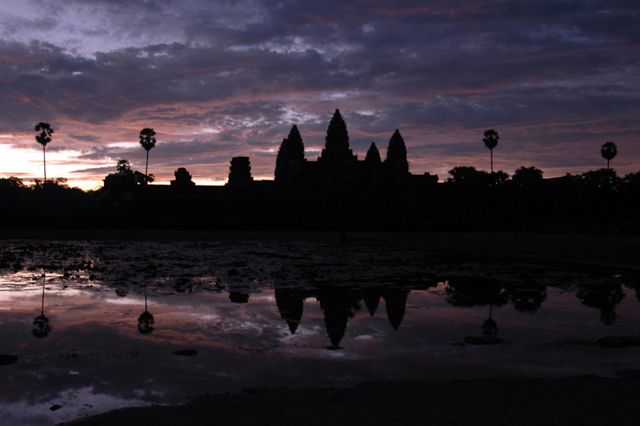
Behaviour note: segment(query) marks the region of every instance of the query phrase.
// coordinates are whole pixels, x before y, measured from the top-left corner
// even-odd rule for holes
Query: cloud
[[[635,110],[640,98],[638,71],[640,59],[640,6],[633,2],[615,1],[526,2],[485,0],[452,2],[385,1],[333,2],[211,2],[202,0],[138,2],[88,0],[33,2],[46,18],[35,17],[32,10],[16,6],[0,18],[6,26],[0,44],[0,132],[27,135],[36,121],[50,121],[57,131],[52,150],[76,147],[79,161],[112,161],[123,154],[138,162],[144,152],[108,147],[114,143],[136,142],[139,129],[153,126],[160,138],[151,155],[162,177],[171,177],[171,168],[183,161],[189,166],[212,160],[211,175],[224,180],[229,168],[222,156],[255,155],[253,170],[266,171],[275,160],[275,151],[293,124],[298,124],[308,151],[321,149],[330,116],[339,107],[348,124],[353,148],[362,158],[372,140],[383,150],[394,129],[399,128],[407,142],[413,171],[420,172],[473,160],[476,149],[462,149],[486,128],[496,127],[506,135],[502,148],[519,161],[540,161],[552,165],[548,156],[531,154],[534,149],[562,147],[568,168],[576,164],[568,158],[579,156],[587,168],[597,164],[599,153],[585,155],[579,143],[594,145],[614,137],[630,163],[640,161],[631,144],[640,128]]]

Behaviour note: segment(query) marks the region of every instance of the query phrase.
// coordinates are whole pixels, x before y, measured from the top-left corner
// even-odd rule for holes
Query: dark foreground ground
[[[289,390],[285,389],[247,389],[244,393],[197,397],[185,406],[127,408],[68,423],[75,426],[168,425],[268,425],[279,426],[299,424],[312,425],[416,425],[511,425],[631,425],[640,422],[640,406],[637,398],[640,380],[637,376],[608,379],[595,377],[556,379],[508,379],[452,382],[444,384],[411,382],[367,383],[351,388]]]
[[[489,232],[347,232],[345,242],[354,241],[365,241],[383,246],[386,241],[401,241],[408,244],[451,250],[469,251],[495,258],[513,258],[536,259],[598,265],[614,265],[631,269],[640,269],[638,258],[640,251],[640,235],[627,235],[620,233],[539,232],[535,233]],[[340,240],[340,233],[336,231],[321,232],[317,231],[205,231],[183,230],[131,230],[69,229],[51,230],[25,229],[0,229],[0,240],[26,240],[33,239],[56,240],[129,240],[196,240],[207,241],[270,240],[331,241]]]

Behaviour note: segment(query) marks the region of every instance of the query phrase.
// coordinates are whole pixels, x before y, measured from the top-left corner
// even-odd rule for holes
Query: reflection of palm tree
[[[497,334],[498,328],[497,323],[492,317],[492,305],[490,305],[489,316],[483,323],[482,327],[483,331],[483,334],[488,335],[493,335]]]
[[[51,331],[52,331],[52,327],[49,323],[49,319],[44,315],[44,304],[45,288],[46,274],[42,273],[42,295],[41,310],[41,314],[34,319],[33,324],[37,327],[32,330],[33,335],[38,338],[42,338],[48,336]]]
[[[33,335],[38,338],[47,337],[52,330],[52,326],[49,324],[49,320],[43,313],[34,319],[33,324],[37,327],[32,330]]]
[[[138,319],[138,331],[142,334],[151,334],[154,329],[153,324],[154,326],[154,318],[152,314],[148,312],[147,305],[147,287],[145,284],[145,310]]]
[[[151,334],[155,328],[153,326],[154,322],[154,318],[152,314],[145,310],[138,319],[138,331],[142,334]]]

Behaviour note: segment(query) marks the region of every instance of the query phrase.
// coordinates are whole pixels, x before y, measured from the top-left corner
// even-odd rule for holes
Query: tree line
[[[452,167],[448,178],[439,184],[436,176],[408,175],[388,188],[353,188],[353,193],[346,197],[339,220],[374,228],[380,225],[430,228],[443,226],[453,229],[519,229],[549,226],[612,226],[637,227],[640,214],[640,172],[619,176],[609,163],[618,155],[615,143],[607,142],[601,146],[601,155],[607,162],[607,167],[576,175],[568,174],[560,178],[544,179],[543,171],[533,166],[521,166],[510,176],[505,171],[493,171],[493,153],[501,137],[495,129],[484,132],[482,141],[491,153],[491,173],[466,166]],[[0,200],[5,207],[0,214],[4,227],[43,225],[54,223],[99,227],[112,218],[114,209],[126,220],[144,205],[146,217],[143,226],[162,226],[167,223],[189,223],[214,227],[227,223],[260,223],[273,224],[294,219],[302,226],[337,221],[338,215],[330,211],[341,203],[330,202],[334,192],[320,193],[302,188],[298,191],[280,192],[267,184],[237,192],[232,187],[227,189],[198,187],[198,196],[179,194],[178,189],[154,185],[153,195],[140,186],[133,200],[115,206],[104,204],[103,190],[87,191],[69,187],[65,178],[46,179],[46,145],[52,141],[54,130],[48,123],[40,122],[35,126],[36,140],[43,148],[44,180],[37,179],[29,186],[17,177],[0,178]],[[148,172],[149,152],[156,144],[156,132],[149,127],[140,131],[139,141],[147,156],[143,183],[151,182],[153,178]],[[120,159],[114,171],[130,173],[132,168],[127,160]],[[205,205],[216,205],[215,209],[205,209]]]

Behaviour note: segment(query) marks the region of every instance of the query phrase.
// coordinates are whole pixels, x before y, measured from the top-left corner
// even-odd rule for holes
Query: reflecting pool
[[[187,395],[232,392],[251,387],[303,387],[352,385],[363,381],[411,379],[433,381],[521,376],[556,377],[590,374],[612,377],[620,371],[640,367],[640,347],[605,349],[596,343],[603,336],[639,336],[640,298],[637,272],[612,268],[533,261],[489,260],[481,256],[395,242],[360,242],[232,241],[207,242],[197,241],[13,241],[0,244],[0,416],[8,424],[51,424],[124,406],[183,403]]]

